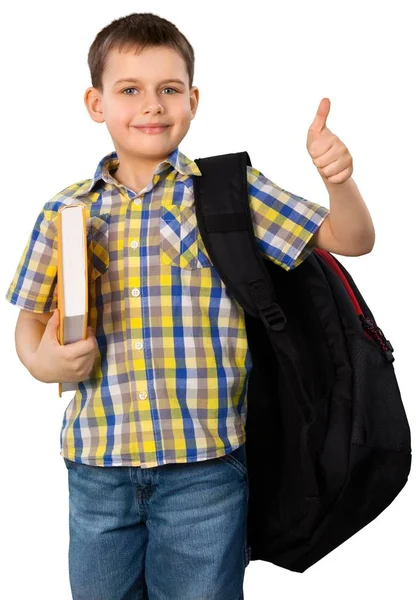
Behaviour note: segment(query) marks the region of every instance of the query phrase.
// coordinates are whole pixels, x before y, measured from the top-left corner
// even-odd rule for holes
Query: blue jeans
[[[245,569],[250,559],[250,549],[247,544],[246,524],[249,494],[245,443],[233,452],[217,458],[190,463],[174,463],[143,469],[139,467],[96,467],[64,459],[68,472],[69,498],[69,574],[73,600],[243,600],[243,582]]]

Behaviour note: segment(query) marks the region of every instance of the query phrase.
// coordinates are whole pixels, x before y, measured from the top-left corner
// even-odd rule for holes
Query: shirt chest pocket
[[[93,281],[98,277],[107,272],[109,267],[109,229],[110,213],[105,213],[90,217],[86,220],[87,236],[87,243],[88,273],[89,281]]]
[[[160,260],[162,264],[178,267],[189,270],[213,266],[198,231],[197,220],[194,207],[179,205],[162,206],[160,214]]]

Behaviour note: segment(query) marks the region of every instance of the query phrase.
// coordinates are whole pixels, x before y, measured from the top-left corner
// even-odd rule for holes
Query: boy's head
[[[120,159],[137,161],[149,165],[150,169],[168,156],[179,144],[186,134],[197,110],[199,91],[197,87],[192,87],[194,72],[194,50],[182,33],[169,21],[151,13],[135,13],[112,22],[98,33],[89,50],[88,61],[92,84],[85,92],[84,101],[91,118],[98,123],[105,122]],[[148,134],[136,127],[148,123],[160,123],[168,126],[161,134]],[[132,78],[136,81],[125,81]],[[182,84],[174,80],[181,80]]]

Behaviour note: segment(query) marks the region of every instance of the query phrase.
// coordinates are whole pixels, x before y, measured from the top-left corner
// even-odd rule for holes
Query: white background
[[[359,257],[337,256],[350,272],[384,333],[394,346],[395,369],[412,433],[416,423],[415,375],[417,334],[415,321],[416,145],[416,36],[411,1],[377,2],[298,1],[274,3],[264,0],[245,2],[109,2],[88,1],[67,3],[13,2],[2,9],[1,29],[2,175],[1,289],[4,297],[38,213],[44,203],[69,184],[93,176],[98,161],[114,147],[105,125],[92,122],[83,103],[84,90],[91,85],[87,63],[87,52],[97,32],[113,20],[133,12],[152,12],[173,21],[194,47],[196,59],[194,84],[201,90],[197,114],[179,149],[191,158],[248,150],[253,165],[284,189],[329,207],[328,193],[306,149],[306,134],[323,96],[332,101],[327,126],[348,146],[354,161],[353,176],[372,215],[377,237],[372,253]],[[7,599],[70,600],[67,556],[69,539],[67,472],[59,451],[59,433],[64,411],[71,398],[70,392],[58,398],[57,384],[44,384],[32,378],[15,353],[14,326],[20,309],[4,301],[0,305],[2,335],[1,496],[1,536],[2,570],[0,597]],[[397,498],[378,518],[301,575],[262,561],[251,561],[245,573],[245,600],[296,599],[322,600],[416,598],[416,529],[415,524],[416,486],[412,467],[409,481]]]

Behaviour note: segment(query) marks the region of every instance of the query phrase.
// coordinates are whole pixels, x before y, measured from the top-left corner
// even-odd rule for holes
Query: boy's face
[[[183,58],[175,51],[166,47],[153,47],[142,50],[140,54],[129,53],[111,50],[108,55],[103,77],[103,93],[92,87],[86,90],[84,98],[85,104],[92,119],[97,122],[105,122],[113,141],[118,157],[149,168],[152,172],[154,166],[163,160],[177,147],[188,131],[197,109],[199,92],[195,86],[190,89],[187,70]],[[169,126],[161,133],[149,134],[135,127],[150,122],[157,122]],[[127,78],[136,78],[137,82],[121,81]],[[183,84],[171,80],[172,78],[182,80]]]

